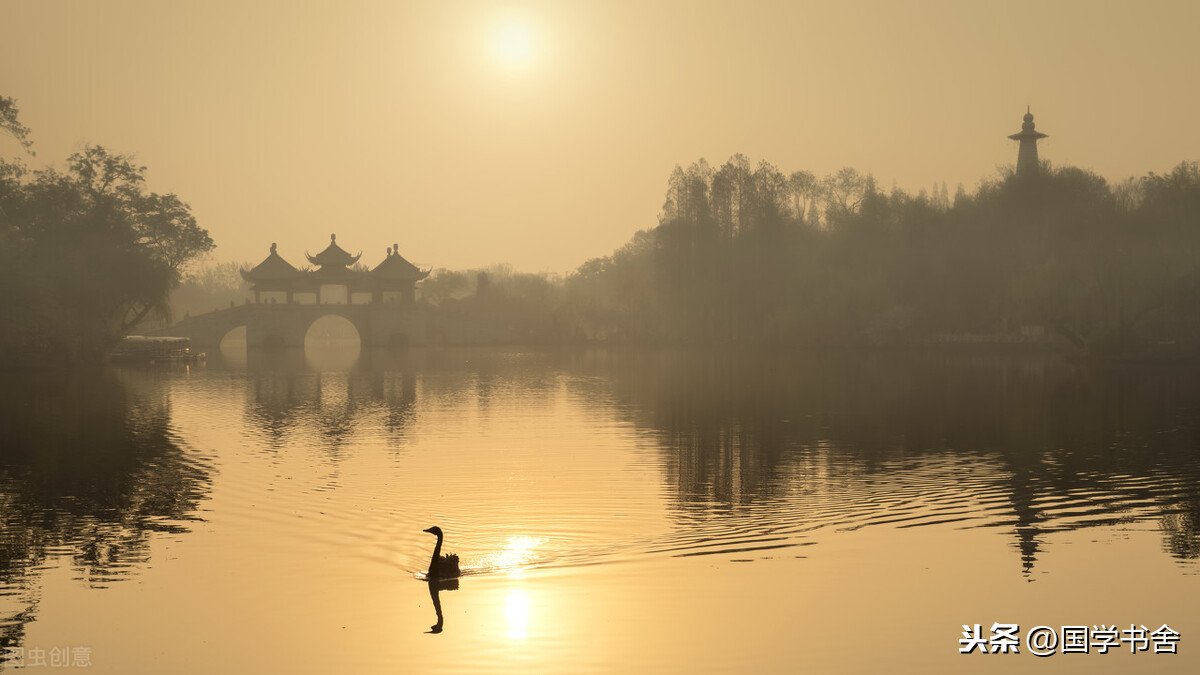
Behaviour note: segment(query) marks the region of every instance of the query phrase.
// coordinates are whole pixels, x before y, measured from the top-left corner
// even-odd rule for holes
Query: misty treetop
[[[914,197],[901,190],[880,191],[871,177],[848,168],[822,178],[803,171],[786,174],[765,161],[754,167],[740,154],[715,170],[702,160],[672,173],[658,227],[640,233],[613,255],[588,261],[567,281],[567,309],[575,330],[587,338],[680,343],[821,344],[910,343],[948,335],[1011,335],[1026,331],[1060,335],[1093,354],[1134,354],[1151,340],[1200,353],[1200,176],[1196,163],[1183,163],[1167,175],[1151,174],[1113,187],[1097,175],[1074,167],[1053,168],[1046,164],[1033,176],[1002,175],[969,194],[961,186],[952,202],[944,185]]]
[[[0,344],[9,358],[20,360],[43,357],[72,362],[102,359],[121,336],[148,316],[168,313],[168,292],[178,284],[185,264],[215,247],[207,232],[198,226],[188,206],[175,195],[146,192],[144,185],[145,168],[134,163],[131,157],[91,146],[68,157],[66,172],[51,168],[31,171],[20,162],[0,159],[0,278],[5,289],[5,310],[0,316]]]
[[[0,129],[12,137],[31,155],[36,154],[31,150],[32,142],[29,138],[31,130],[19,121],[19,110],[16,104],[16,100],[10,97],[0,96]]]

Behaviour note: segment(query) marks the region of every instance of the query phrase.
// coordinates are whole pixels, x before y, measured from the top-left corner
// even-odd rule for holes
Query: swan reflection
[[[442,632],[444,623],[444,618],[440,601],[440,592],[444,590],[449,591],[457,590],[459,586],[458,579],[440,579],[430,578],[428,581],[429,592],[436,614],[436,623],[425,633],[437,634]]]

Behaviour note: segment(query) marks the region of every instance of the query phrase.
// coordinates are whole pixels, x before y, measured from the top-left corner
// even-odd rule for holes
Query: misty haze
[[[766,3],[623,2],[47,3],[7,3],[0,56],[0,670],[78,668],[101,673],[1019,672],[1195,672],[1200,663],[1200,344],[1200,52],[1191,47],[1200,12],[1196,3]]]

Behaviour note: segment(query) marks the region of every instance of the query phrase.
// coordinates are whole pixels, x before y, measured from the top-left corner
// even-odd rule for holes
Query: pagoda
[[[1039,165],[1037,146],[1037,141],[1049,135],[1035,131],[1034,118],[1027,105],[1027,112],[1024,116],[1021,132],[1008,136],[1010,139],[1019,141],[1018,157],[1016,171],[1017,176],[1030,176],[1038,173]]]

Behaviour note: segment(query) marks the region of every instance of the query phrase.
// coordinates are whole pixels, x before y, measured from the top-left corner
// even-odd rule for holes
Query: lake
[[[5,374],[0,390],[0,634],[8,665],[87,665],[94,673],[185,672],[997,672],[1197,672],[1200,655],[1200,373],[1192,369],[1079,365],[1055,357],[877,353],[733,354],[704,351],[455,349],[439,351],[211,355],[206,365],[114,369],[93,374]],[[465,570],[455,589],[423,582],[435,539],[423,529],[438,524]],[[1106,626],[1130,631],[1107,652],[1067,653],[1064,626],[1086,626],[1103,642]],[[1025,636],[1040,625],[1064,637],[1049,657],[1033,656]],[[1018,624],[1018,653],[1006,653],[994,624]],[[985,646],[963,655],[964,626],[980,624]]]

